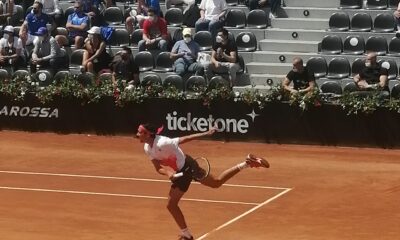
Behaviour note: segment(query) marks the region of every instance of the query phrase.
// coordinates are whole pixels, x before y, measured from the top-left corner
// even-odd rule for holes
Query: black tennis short
[[[182,169],[177,172],[177,173],[182,172],[184,173],[182,177],[177,178],[176,180],[172,181],[172,185],[171,188],[178,188],[182,191],[185,192],[188,190],[191,183],[193,179],[192,176],[192,170],[197,164],[196,162],[191,156],[187,155],[186,154],[185,163]]]

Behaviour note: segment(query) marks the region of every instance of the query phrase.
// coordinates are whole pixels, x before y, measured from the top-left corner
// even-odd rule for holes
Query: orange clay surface
[[[183,150],[194,156],[205,156],[210,160],[213,174],[217,174],[239,162],[250,152],[266,157],[271,165],[271,169],[245,169],[220,189],[212,189],[194,183],[180,204],[190,228],[196,239],[235,240],[339,240],[385,240],[400,239],[400,150],[348,148],[308,146],[198,140],[182,145]],[[3,240],[106,240],[177,239],[179,230],[166,209],[166,198],[169,188],[169,183],[164,176],[157,174],[143,151],[143,146],[134,137],[74,135],[61,135],[50,133],[37,133],[0,131],[0,235]]]

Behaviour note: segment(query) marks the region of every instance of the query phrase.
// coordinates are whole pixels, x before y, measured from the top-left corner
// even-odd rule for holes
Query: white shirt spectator
[[[1,38],[0,43],[0,53],[2,49],[10,49],[10,48],[11,47],[11,49],[15,49],[15,50],[20,49],[22,50],[23,48],[22,40],[19,38],[14,36],[14,39],[12,47],[9,45],[8,40],[4,38]],[[18,55],[22,55],[23,52],[21,51],[17,51]]]
[[[215,20],[217,19],[219,14],[220,14],[224,11],[227,10],[227,4],[225,0],[202,0],[199,7],[200,9],[205,11],[205,19],[208,20]]]
[[[42,12],[47,14],[50,15],[59,14],[61,13],[58,0],[39,0],[43,5],[43,7]]]

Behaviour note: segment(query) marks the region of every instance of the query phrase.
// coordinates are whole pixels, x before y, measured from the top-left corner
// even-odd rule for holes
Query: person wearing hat
[[[23,50],[22,40],[16,36],[15,37],[14,31],[14,27],[9,25],[4,28],[3,32],[3,36],[0,41],[0,67],[12,66],[14,72],[15,71],[22,67],[26,66],[26,62],[24,57]]]
[[[35,1],[32,7],[32,12],[28,13],[23,24],[21,26],[19,33],[19,37],[20,37],[22,41],[24,46],[32,44],[37,35],[36,34],[39,28],[43,27],[47,27],[47,24],[51,24],[50,30],[54,29],[54,26],[52,21],[50,17],[46,14],[42,12],[43,6],[44,5],[40,2]]]
[[[200,51],[200,47],[198,43],[192,40],[192,34],[190,28],[184,28],[182,32],[183,39],[176,42],[173,47],[170,55],[172,59],[175,59],[174,65],[175,71],[178,75],[183,76],[187,72],[191,73],[195,73],[195,75],[203,75],[204,68],[201,64],[196,61],[198,54]]]
[[[145,20],[143,24],[143,40],[139,41],[138,45],[139,51],[144,51],[147,49],[154,49],[158,48],[162,51],[168,51],[168,41],[169,37],[166,20],[157,16],[155,10],[149,7],[148,12],[148,19]]]
[[[46,27],[40,27],[36,33],[35,33],[37,37],[34,42],[34,47],[33,51],[30,65],[32,74],[36,72],[38,65],[42,68],[46,68],[51,69],[54,73],[61,69],[67,67],[68,63],[65,57],[65,52],[60,47],[54,37],[50,36]]]
[[[109,69],[109,65],[112,60],[110,56],[106,51],[106,45],[105,41],[101,38],[101,27],[94,26],[89,30],[87,32],[88,36],[85,40],[84,48],[85,50],[83,54],[82,65],[82,70],[96,74],[105,69]]]

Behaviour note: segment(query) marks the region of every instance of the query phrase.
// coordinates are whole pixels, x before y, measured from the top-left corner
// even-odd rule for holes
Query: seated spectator
[[[44,13],[51,17],[53,22],[54,22],[56,27],[59,26],[61,26],[63,22],[63,13],[59,5],[59,1],[57,0],[37,0],[43,4],[43,13]]]
[[[240,69],[237,46],[233,39],[230,39],[228,31],[225,29],[221,29],[218,33],[212,50],[211,57],[211,63],[205,66],[205,73],[209,81],[213,73],[213,72],[220,73],[228,73],[231,87],[236,83],[236,75],[239,69]]]
[[[14,0],[3,0],[1,1],[0,2],[0,25],[4,25],[11,24],[11,17],[16,14],[17,10]]]
[[[101,25],[101,21],[100,6],[102,1],[98,0],[76,0],[79,1],[82,3],[83,11],[88,17],[92,26],[99,26]]]
[[[112,81],[115,86],[121,86],[125,87],[131,85],[139,85],[139,70],[138,66],[134,61],[131,49],[128,47],[124,46],[121,51],[116,54],[113,59],[111,64],[112,76]]]
[[[137,10],[132,10],[130,16],[127,17],[125,23],[126,21],[126,28],[128,32],[131,36],[135,29],[135,25],[138,24],[142,28],[144,21],[144,20],[148,19],[148,14],[149,8],[153,9],[155,15],[160,17],[161,15],[159,0],[138,0]]]
[[[227,11],[227,4],[225,0],[202,0],[199,7],[200,9],[200,19],[197,20],[195,27],[196,32],[201,31],[207,31],[211,32],[213,38],[218,34],[218,30],[224,26],[225,15]]]
[[[377,56],[375,52],[371,52],[367,54],[365,63],[365,67],[363,68],[359,74],[355,75],[353,79],[358,87],[361,91],[376,90],[389,91],[388,84],[388,70],[385,68],[380,66],[377,62]]]
[[[195,4],[196,1],[194,0],[165,0],[166,9],[172,8],[170,7],[173,5],[179,5],[186,4],[186,6],[183,11],[184,12],[189,9],[191,5]]]
[[[195,73],[195,75],[203,75],[204,68],[200,63],[196,62],[197,56],[200,51],[200,47],[198,43],[192,40],[191,28],[184,28],[182,34],[184,39],[176,42],[173,47],[171,51],[171,58],[176,59],[174,63],[175,72],[179,75],[182,76],[187,72],[191,73]]]
[[[293,68],[292,69],[287,75],[284,80],[283,79],[282,85],[284,89],[292,94],[303,93],[307,93],[312,91],[315,87],[316,86],[314,74],[309,71],[308,71],[307,67],[303,66],[303,60],[299,57],[295,57],[292,61]],[[293,82],[293,86],[289,86],[291,82]]]
[[[84,47],[85,51],[84,52],[82,61],[83,71],[92,72],[90,73],[97,74],[103,70],[108,69],[111,61],[111,57],[106,51],[106,44],[101,35],[101,31],[100,27],[94,26],[88,31],[87,30],[88,36],[84,42]]]
[[[38,32],[39,28],[46,27],[47,27],[47,24],[52,24],[52,21],[50,17],[46,14],[42,12],[43,6],[41,2],[34,2],[32,10],[32,12],[27,14],[27,15],[24,22],[21,26],[19,33],[19,35],[22,41],[24,46],[32,44],[34,39],[36,38],[36,33]],[[55,27],[52,25],[49,30],[51,31]]]
[[[139,51],[143,51],[147,49],[159,49],[162,51],[168,51],[168,42],[169,38],[166,21],[162,18],[157,16],[155,12],[152,8],[148,8],[148,19],[145,20],[143,24],[143,40],[139,41],[138,46]]]
[[[65,36],[59,36],[61,35],[56,36],[57,43],[58,42],[62,44],[60,45],[66,45],[66,44],[70,45],[74,44],[76,50],[82,48],[84,40],[87,36],[87,31],[89,24],[89,19],[83,11],[82,3],[80,1],[76,1],[74,4],[75,11],[71,14],[68,17],[67,23],[66,24],[66,28],[68,31],[68,39],[65,38]]]
[[[397,8],[394,12],[394,16],[396,20],[397,24],[397,32],[400,32],[400,1]]]
[[[14,72],[22,67],[26,67],[26,63],[25,58],[23,52],[23,47],[21,39],[14,35],[14,27],[9,25],[4,28],[3,33],[3,37],[0,41],[0,67],[12,67]]]
[[[42,68],[51,69],[54,73],[61,69],[65,68],[68,64],[65,57],[65,53],[59,46],[54,37],[50,36],[46,27],[40,27],[36,33],[37,38],[35,39],[34,44],[30,66],[31,72],[35,73],[39,65]]]
[[[250,11],[256,9],[263,8],[269,5],[270,8],[269,19],[276,18],[277,13],[277,9],[281,6],[281,0],[249,0],[248,5]]]

